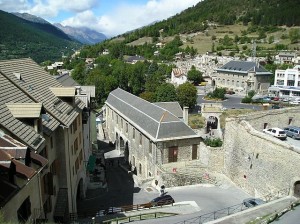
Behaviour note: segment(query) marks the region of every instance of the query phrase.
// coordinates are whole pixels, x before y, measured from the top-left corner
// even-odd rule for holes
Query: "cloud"
[[[151,24],[156,21],[162,20],[181,12],[181,11],[198,3],[201,0],[143,0],[139,1],[135,0],[84,0],[0,0],[0,9],[9,12],[26,12],[45,19],[51,22],[59,22],[65,25],[76,27],[88,27],[109,36],[115,36],[140,27]],[[108,11],[104,8],[104,5],[115,4],[112,11]],[[97,14],[98,11],[104,11],[105,13],[101,15]]]
[[[73,17],[66,20],[62,22],[63,25],[76,26],[87,26],[96,30],[103,33],[108,36],[115,36],[140,27],[151,24],[153,22],[169,18],[169,17],[181,12],[183,10],[196,4],[201,1],[197,0],[150,0],[145,4],[141,5],[135,4],[128,4],[124,3],[120,5],[112,11],[104,15],[98,16],[94,15],[92,11],[88,11],[78,14]]]

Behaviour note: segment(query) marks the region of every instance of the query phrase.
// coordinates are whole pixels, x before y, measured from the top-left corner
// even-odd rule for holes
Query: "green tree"
[[[150,92],[146,91],[142,93],[138,96],[141,98],[149,102],[155,102],[156,98],[156,96],[154,92]]]
[[[197,91],[196,87],[192,84],[188,82],[185,83],[180,85],[179,85],[177,89],[177,96],[179,103],[182,107],[186,106],[190,108],[194,108],[196,104],[197,100]]]
[[[289,36],[291,43],[298,43],[300,39],[300,29],[298,28],[294,28],[289,31]]]
[[[192,69],[188,71],[187,78],[189,81],[193,82],[194,85],[196,85],[203,81],[202,72],[201,72],[195,68],[194,64],[191,68]]]
[[[85,69],[86,69],[85,67],[85,63],[82,61],[78,63],[75,67],[71,74],[72,78],[76,81],[81,85],[84,85],[85,83],[85,72],[86,74]]]
[[[170,102],[177,101],[177,95],[176,91],[175,86],[169,83],[165,83],[156,88],[158,89],[156,90],[155,95],[156,93],[156,101],[159,102]]]

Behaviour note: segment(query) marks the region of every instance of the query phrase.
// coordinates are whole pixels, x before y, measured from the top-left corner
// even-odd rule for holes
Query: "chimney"
[[[188,111],[189,107],[184,106],[183,109],[183,121],[186,122],[184,123],[188,125]]]

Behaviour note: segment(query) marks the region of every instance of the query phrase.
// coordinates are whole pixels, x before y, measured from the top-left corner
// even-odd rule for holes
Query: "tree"
[[[146,91],[142,93],[138,96],[141,98],[149,102],[155,102],[156,96],[154,92],[148,92]]]
[[[71,74],[72,78],[76,81],[81,85],[84,85],[85,83],[85,63],[82,61],[78,63],[75,67]]]
[[[190,108],[194,108],[196,104],[197,100],[197,91],[196,87],[192,84],[188,82],[185,83],[180,85],[179,85],[177,89],[177,96],[179,103],[182,107],[186,106]]]
[[[300,37],[300,29],[298,28],[293,28],[295,29],[291,29],[289,32],[289,36],[291,43],[297,43],[299,41]]]
[[[192,69],[188,71],[187,78],[189,81],[193,82],[194,85],[196,85],[203,81],[202,72],[201,72],[197,70],[196,69],[194,65],[190,68]]]
[[[156,88],[158,89],[156,90],[155,95],[156,93],[156,102],[170,102],[177,101],[177,95],[176,91],[175,86],[169,83],[165,83]]]

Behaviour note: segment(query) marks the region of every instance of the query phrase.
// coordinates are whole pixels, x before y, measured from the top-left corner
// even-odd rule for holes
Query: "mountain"
[[[85,27],[77,28],[72,27],[68,26],[62,26],[62,25],[58,23],[54,23],[56,24],[52,24],[76,40],[84,44],[95,44],[103,41],[108,38],[103,34]]]
[[[52,25],[49,22],[40,17],[35,16],[27,13],[23,13],[13,12],[12,14],[26,20],[31,22],[43,24],[47,24]]]
[[[246,27],[249,23],[255,26],[280,26],[284,25],[289,26],[299,26],[300,22],[299,9],[300,5],[300,1],[290,0],[283,1],[281,0],[203,0],[194,6],[189,8],[174,16],[162,21],[158,22],[151,26],[143,27],[132,33],[124,35],[130,36],[129,41],[146,36],[159,36],[159,30],[163,29],[163,35],[167,36],[171,36],[182,33],[195,33],[206,29],[208,23],[213,23],[221,25],[230,25],[238,23],[243,23]]]
[[[38,17],[31,16],[27,14],[22,15],[18,14],[18,16],[0,10],[0,21],[1,25],[0,40],[0,60],[19,58],[30,57],[35,61],[39,63],[48,60],[54,61],[57,60],[61,60],[62,54],[66,55],[73,53],[72,49],[78,49],[81,45],[79,42],[75,41],[62,31],[51,24]]]

